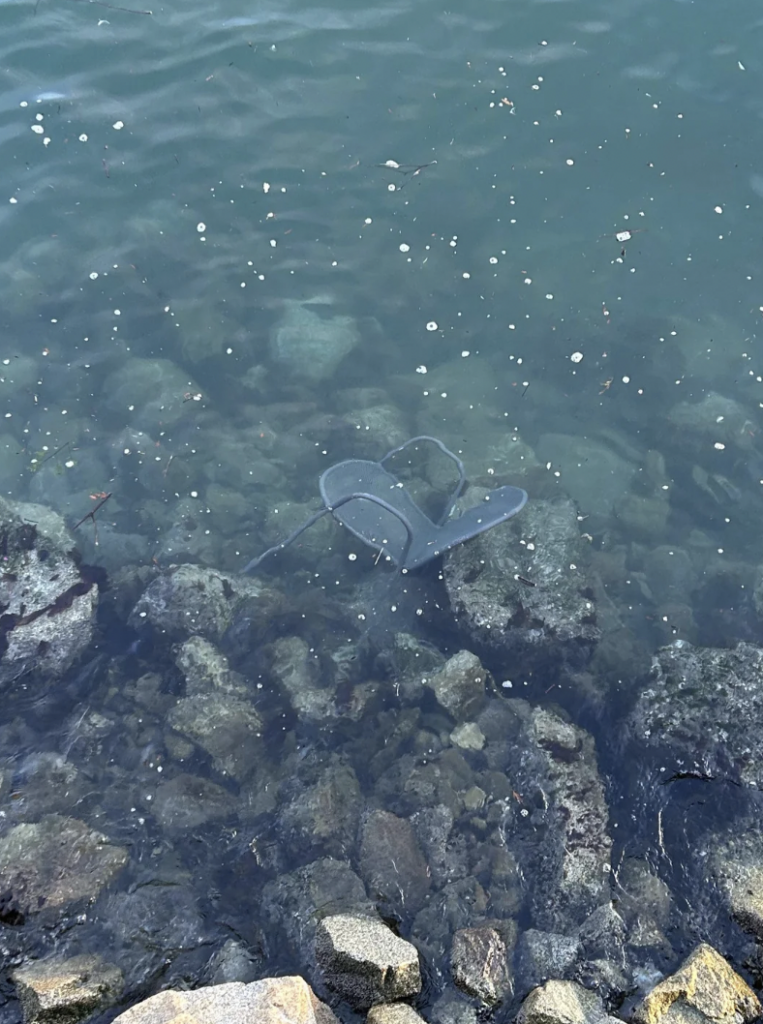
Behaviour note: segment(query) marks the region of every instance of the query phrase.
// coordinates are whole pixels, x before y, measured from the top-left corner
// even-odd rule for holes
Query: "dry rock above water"
[[[310,987],[300,976],[265,979],[248,983],[233,982],[190,991],[164,991],[145,1000],[115,1018],[114,1024],[213,1024],[338,1024],[337,1019],[328,1006],[318,1000]]]
[[[327,985],[357,1009],[366,1009],[376,1003],[392,1001],[414,995],[422,989],[418,954],[414,946],[397,936],[379,919],[340,914],[326,917],[319,924],[316,936],[316,957]]]
[[[616,1024],[617,1019],[608,1016],[598,996],[575,982],[571,981],[550,980],[541,987],[534,989],[525,999],[516,1018],[516,1024]]]
[[[736,1024],[753,1020],[761,1014],[761,1004],[753,991],[716,950],[706,943],[701,943],[674,974],[657,984],[638,1006],[634,1015],[635,1024]]]

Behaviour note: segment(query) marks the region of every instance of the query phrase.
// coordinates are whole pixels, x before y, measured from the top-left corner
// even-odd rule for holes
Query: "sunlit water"
[[[761,249],[763,190],[763,23],[757,5],[666,2],[438,4],[188,4],[151,7],[61,0],[0,3],[0,491],[10,498],[48,503],[73,525],[108,492],[97,545],[89,521],[77,533],[87,558],[110,569],[190,560],[234,572],[283,533],[272,521],[274,504],[313,501],[322,468],[354,454],[378,457],[403,438],[426,430],[455,448],[473,472],[491,473],[490,451],[511,431],[536,450],[549,491],[568,489],[591,524],[591,544],[604,547],[616,498],[578,473],[574,445],[594,438],[638,462],[649,450],[663,456],[672,514],[658,543],[682,545],[693,530],[701,531],[715,566],[760,560],[763,389]],[[286,309],[299,316],[341,317],[360,340],[324,374],[311,373],[301,355],[278,355],[271,338]],[[105,700],[103,677],[79,676],[54,708],[32,707],[28,731],[12,732],[26,756],[42,748],[76,756],[76,708]],[[722,421],[692,450],[671,410],[712,391],[737,401],[745,414],[738,425]],[[731,610],[719,615],[712,594],[699,594],[693,611],[705,643],[756,638]],[[654,647],[681,633],[634,590],[631,627]],[[137,790],[153,781],[149,740],[145,750],[100,752],[123,763]],[[627,829],[641,766],[613,780],[619,828]],[[131,808],[116,798],[97,825],[115,838],[132,834]],[[365,405],[389,407],[348,433],[336,419]],[[192,517],[204,522],[205,538],[180,547],[173,528]],[[151,650],[129,650],[134,675],[152,669]],[[234,879],[238,853],[230,831],[219,841]],[[354,756],[353,738],[339,732],[326,746]],[[109,654],[124,654],[134,637],[109,635]],[[656,839],[638,826],[635,841],[659,858]],[[595,733],[603,712],[584,708],[582,721]],[[191,842],[177,857],[191,868],[200,855]],[[347,567],[349,579],[363,581],[373,564]],[[615,771],[615,752],[602,743],[602,763]],[[284,967],[274,953],[260,973]],[[61,735],[59,712],[73,716]]]

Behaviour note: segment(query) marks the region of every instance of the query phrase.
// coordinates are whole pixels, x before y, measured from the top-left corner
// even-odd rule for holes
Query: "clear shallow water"
[[[0,354],[6,374],[0,393],[0,488],[9,498],[43,500],[75,522],[93,506],[91,495],[114,491],[96,549],[90,531],[79,531],[87,557],[115,570],[126,562],[169,564],[178,557],[233,571],[281,534],[267,519],[274,502],[311,500],[321,468],[337,457],[386,451],[389,438],[337,430],[334,416],[359,408],[348,387],[380,388],[403,438],[426,428],[459,450],[473,474],[486,474],[494,445],[512,428],[537,449],[552,487],[572,489],[582,514],[592,516],[592,543],[604,546],[611,510],[600,490],[575,483],[575,453],[562,455],[558,434],[664,456],[672,513],[660,542],[680,545],[696,529],[733,577],[740,560],[760,561],[761,395],[761,206],[763,202],[761,17],[753,3],[737,3],[731,13],[709,3],[490,3],[444,10],[435,4],[205,6],[155,7],[148,16],[83,1],[0,4]],[[315,299],[318,314],[353,318],[362,340],[330,377],[317,381],[273,357],[270,336],[289,301]],[[670,412],[680,401],[698,401],[712,390],[740,403],[744,420],[693,447]],[[694,608],[706,641],[731,642],[740,631],[731,593],[725,618],[705,593]],[[655,603],[638,593],[631,627],[655,643],[672,635],[651,622]],[[183,547],[171,529],[191,517],[203,519],[212,539]],[[252,481],[248,463],[259,451],[278,468]],[[57,750],[68,742],[47,719],[38,726]],[[136,359],[169,361],[138,377]],[[144,399],[160,376],[166,385],[150,409]],[[229,492],[244,494],[246,509],[233,514]],[[118,799],[112,826],[121,829]]]

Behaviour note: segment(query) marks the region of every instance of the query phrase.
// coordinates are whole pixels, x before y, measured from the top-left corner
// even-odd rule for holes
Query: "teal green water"
[[[162,356],[180,365],[192,388],[202,358],[206,408],[223,424],[238,411],[225,385],[267,355],[267,337],[283,300],[327,294],[340,314],[366,319],[364,342],[313,398],[330,411],[332,389],[351,382],[381,384],[397,402],[424,383],[414,371],[469,358],[453,371],[457,380],[480,378],[479,359],[492,358],[489,377],[513,417],[517,385],[530,381],[536,428],[541,429],[549,381],[564,387],[564,402],[553,401],[557,427],[582,434],[628,403],[633,431],[649,424],[674,398],[654,385],[666,375],[682,379],[682,398],[725,376],[730,382],[759,369],[756,350],[763,298],[758,279],[762,187],[759,17],[753,4],[737,3],[729,16],[712,4],[493,3],[444,11],[436,5],[163,7],[144,15],[75,0],[0,5],[1,341],[7,359],[23,354],[32,361],[23,387],[8,387],[6,427],[19,443],[25,428],[62,442],[87,428],[105,444],[119,429],[119,411],[104,420],[106,374],[65,371],[70,360]],[[480,421],[456,410],[457,395],[436,409],[467,446],[480,444]],[[9,457],[3,464],[7,493],[22,496],[29,481]],[[414,175],[378,166],[390,161],[424,169]],[[585,354],[579,368],[568,363],[575,350]],[[761,391],[742,381],[746,401]],[[638,231],[622,244],[615,235]],[[62,434],[60,409],[70,418]]]

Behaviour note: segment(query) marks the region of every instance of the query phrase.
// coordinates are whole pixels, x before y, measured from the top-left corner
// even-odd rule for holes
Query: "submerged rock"
[[[273,359],[297,376],[316,384],[331,377],[342,360],[353,351],[360,342],[360,336],[354,321],[348,316],[323,317],[309,307],[310,301],[286,300],[284,314],[271,333],[270,346]]]
[[[284,764],[284,782],[279,794],[280,811],[278,829],[285,847],[289,849],[292,856],[304,856],[326,854],[338,856],[352,846],[356,835],[363,802],[359,783],[352,767],[338,754],[317,758],[308,753],[305,757],[294,758],[294,764]]]
[[[268,978],[247,984],[235,982],[189,991],[168,990],[150,997],[116,1017],[113,1024],[192,1024],[274,1024],[338,1024],[337,1019],[328,1006],[318,1000],[310,987],[301,977]]]
[[[518,974],[522,984],[526,989],[538,986],[551,979],[559,980],[571,973],[581,953],[580,941],[575,937],[552,932],[544,932],[537,929],[529,929],[522,933],[518,945]]]
[[[673,764],[680,763],[682,770],[695,769],[706,777],[730,777],[757,790],[763,788],[763,692],[759,684],[763,671],[763,649],[742,642],[732,649],[700,648],[680,640],[659,650],[653,660],[649,682],[641,694],[630,717],[630,724],[636,740]]]
[[[423,682],[433,690],[438,702],[456,721],[461,722],[480,711],[486,700],[486,684],[489,676],[477,656],[463,649],[450,658],[440,670],[423,677]]]
[[[309,647],[305,640],[296,636],[279,638],[272,646],[272,656],[271,673],[275,681],[281,685],[286,692],[294,710],[300,718],[315,721],[336,717],[336,711],[333,688],[329,688],[323,685],[320,660],[316,652]]]
[[[74,1022],[84,1020],[95,1011],[114,1004],[121,995],[123,984],[122,973],[115,965],[104,963],[98,955],[80,955],[68,959],[55,957],[35,962],[12,972],[24,1013],[25,1024],[54,1024],[59,1021]]]
[[[173,778],[164,780],[157,788],[150,805],[157,820],[162,827],[171,832],[187,831],[226,817],[234,812],[236,804],[231,794],[208,779],[183,773]]]
[[[58,908],[83,898],[93,900],[127,863],[128,853],[125,848],[111,845],[105,836],[75,819],[50,813],[37,823],[17,825],[0,840],[0,892],[4,893],[6,921],[9,913],[22,918],[28,914],[44,908]]]
[[[357,1009],[366,1009],[373,1004],[401,999],[418,993],[421,988],[421,978],[417,951],[414,946],[397,936],[378,919],[342,914],[326,917],[320,922],[316,936],[316,957],[327,984]]]
[[[738,1024],[751,1021],[761,1014],[762,1008],[757,996],[742,978],[734,971],[720,954],[708,944],[702,943],[684,962],[674,974],[657,984],[637,1007],[633,1019],[637,1024]]]
[[[497,656],[520,667],[525,677],[534,672],[554,673],[564,668],[578,670],[587,664],[599,637],[595,605],[582,568],[585,556],[573,503],[540,501],[530,502],[520,517],[493,529],[447,554],[444,575],[451,606],[473,649]],[[524,537],[533,538],[531,543],[521,542]]]
[[[0,514],[3,558],[0,576],[0,686],[7,685],[27,673],[33,672],[50,684],[61,677],[89,645],[92,639],[98,595],[96,582],[81,570],[74,549],[74,543],[62,518],[43,506],[25,504],[14,507],[0,498]]]
[[[451,951],[451,964],[455,985],[488,1006],[494,1006],[513,994],[512,978],[509,958],[511,950],[497,928],[483,926],[461,929],[455,934]]]
[[[603,783],[598,771],[594,740],[585,731],[548,709],[528,707],[523,701],[513,701],[523,721],[523,726],[505,769],[512,774],[512,784],[522,800],[509,805],[515,829],[526,840],[518,848],[517,857],[523,859],[525,876],[532,881],[533,920],[537,927],[550,931],[566,933],[578,927],[598,907],[609,902],[612,841],[608,831],[609,815]]]
[[[260,745],[262,722],[254,707],[248,702],[226,693],[216,692],[182,698],[170,712],[167,719],[168,725],[197,744],[210,754],[218,771],[230,775],[239,780],[245,779],[253,770],[260,757]]]
[[[592,438],[555,433],[541,435],[537,445],[537,454],[541,462],[549,462],[561,471],[561,485],[574,500],[583,514],[602,518],[610,515],[613,507],[625,492],[629,491],[631,483],[638,468],[635,463],[626,459],[609,444]]]
[[[426,900],[431,885],[427,863],[417,841],[413,827],[409,821],[383,810],[374,810],[367,815],[361,830],[360,857],[360,873],[372,895],[386,909],[390,909],[398,916],[417,912]]]
[[[148,624],[170,641],[181,641],[195,634],[213,643],[218,643],[233,621],[246,608],[257,612],[261,623],[266,622],[281,606],[281,596],[253,578],[231,575],[193,565],[174,566],[152,581],[136,604],[129,618],[129,624],[138,629]]]

